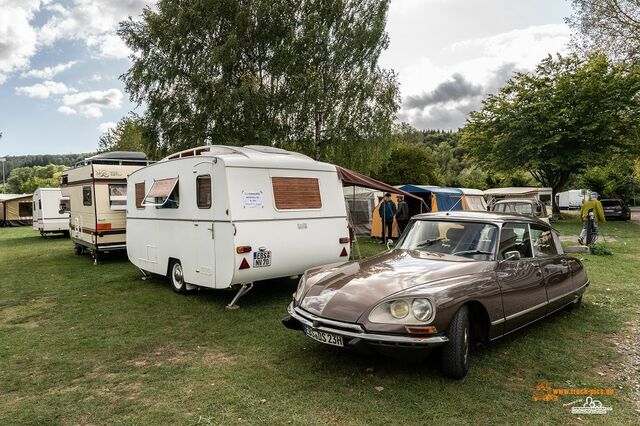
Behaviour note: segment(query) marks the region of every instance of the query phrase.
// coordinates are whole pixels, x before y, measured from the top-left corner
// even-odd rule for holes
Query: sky
[[[148,0],[0,0],[0,133],[0,155],[42,154],[90,152],[96,150],[98,138],[131,110],[142,112],[145,108],[131,103],[119,78],[128,69],[130,52],[115,33],[119,22],[130,16],[137,18],[145,6],[154,3]],[[570,32],[563,19],[572,12],[568,0],[392,0],[388,17],[389,49],[382,54],[380,65],[397,71],[403,102],[397,118],[422,129],[456,129],[464,125],[467,113],[480,107],[482,99],[488,94],[497,92],[513,72],[530,70],[548,54],[566,53]]]

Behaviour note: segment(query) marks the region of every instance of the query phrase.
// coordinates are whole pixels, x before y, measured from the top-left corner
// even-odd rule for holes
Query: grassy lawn
[[[617,240],[609,245],[613,256],[583,256],[592,283],[579,310],[560,314],[473,352],[471,372],[462,382],[441,378],[434,361],[410,366],[380,357],[371,358],[316,343],[279,324],[297,282],[290,279],[260,283],[240,301],[241,310],[227,312],[223,306],[231,300],[232,292],[201,291],[185,297],[174,294],[162,277],[142,282],[139,271],[123,257],[109,259],[94,267],[89,256],[75,256],[68,238],[44,239],[29,228],[0,230],[0,424],[393,424],[486,424],[637,423],[639,414],[629,382],[620,379],[616,368],[625,361],[614,342],[632,333],[631,322],[640,314],[640,226],[626,223],[607,224],[603,231]],[[584,396],[560,396],[560,401],[544,402],[531,400],[535,386],[544,379],[557,388],[614,388],[615,395],[596,397],[614,410],[605,416],[572,415],[567,404]],[[578,233],[580,224],[570,221],[557,225],[563,234]],[[361,239],[362,254],[372,254],[383,246]]]

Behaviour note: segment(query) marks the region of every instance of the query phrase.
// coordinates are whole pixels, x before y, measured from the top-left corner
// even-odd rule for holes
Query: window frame
[[[534,258],[549,258],[557,256],[561,254],[562,250],[558,250],[555,234],[554,230],[550,227],[538,224],[529,224],[530,230],[530,236],[532,249],[532,253]],[[551,241],[555,250],[556,254],[551,254],[537,255],[536,252],[532,233],[534,227],[535,227],[544,232],[549,232],[551,237]]]
[[[119,183],[117,184],[108,184],[109,204],[110,209],[116,211],[121,211],[126,210],[126,205],[127,197],[126,193],[128,192],[127,183],[123,184]],[[115,196],[111,195],[111,189],[115,186],[124,187],[125,195]],[[113,204],[114,200],[116,202],[124,201],[124,204]],[[115,200],[111,197],[124,197],[124,199],[115,198]]]
[[[504,222],[500,228],[499,240],[497,245],[498,247],[498,251],[496,259],[500,261],[504,261],[505,260],[502,255],[501,245],[502,243],[502,235],[504,228],[508,225],[524,225],[529,238],[529,248],[531,252],[531,257],[523,257],[521,256],[520,260],[527,260],[536,259],[533,250],[533,244],[531,236],[531,232],[530,223],[526,222]]]
[[[195,181],[196,199],[196,204],[198,209],[211,209],[212,205],[213,189],[212,185],[213,183],[211,174],[203,174],[197,176]],[[209,195],[208,204],[200,204],[200,191],[199,182],[203,179],[208,179],[209,183]]]
[[[93,194],[92,187],[90,186],[82,186],[82,196],[83,206],[85,206],[89,207],[93,206]],[[88,202],[86,197],[86,195],[88,189]]]

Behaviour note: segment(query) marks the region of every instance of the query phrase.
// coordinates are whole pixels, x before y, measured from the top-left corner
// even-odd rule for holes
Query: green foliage
[[[394,146],[387,161],[384,162],[377,176],[379,180],[392,185],[411,184],[433,184],[437,182],[437,165],[431,152],[426,148],[419,144],[401,143]]]
[[[590,246],[591,254],[599,256],[606,256],[613,255],[613,253],[609,246],[605,243],[595,243]]]
[[[20,167],[13,170],[11,175],[6,184],[8,193],[33,193],[38,187],[59,187],[62,172],[66,167],[62,165],[56,165],[50,164],[46,166]]]
[[[119,34],[134,52],[132,68],[122,77],[133,101],[146,104],[149,127],[158,131],[157,150],[162,154],[207,143],[236,145],[253,144],[274,145],[307,153],[319,159],[331,161],[364,171],[384,150],[400,100],[395,73],[378,67],[379,55],[389,46],[385,26],[389,0],[259,0],[248,2],[225,0],[216,2],[160,0],[156,8],[145,8],[140,21],[130,19],[122,23]]]
[[[605,198],[620,198],[627,201],[633,198],[634,193],[640,189],[640,180],[634,173],[634,169],[636,161],[630,156],[617,156],[604,164],[587,168],[574,180],[576,188],[587,188],[597,192]]]
[[[611,64],[605,56],[595,55],[583,60],[575,56],[547,58],[540,63],[532,73],[519,73],[506,84],[498,94],[489,96],[484,102],[482,110],[471,113],[469,121],[462,134],[463,143],[470,151],[470,155],[487,169],[508,173],[520,169],[528,170],[537,181],[544,186],[552,187],[555,193],[562,191],[572,175],[592,166],[605,163],[615,153],[628,153],[638,149],[637,138],[640,133],[640,74],[637,69],[621,64]]]
[[[6,156],[5,171],[6,178],[8,179],[13,169],[20,167],[45,166],[52,164],[70,166],[83,159],[94,154],[92,153],[81,153],[79,154],[57,154],[35,155],[11,156]],[[1,172],[1,164],[0,166],[0,174]]]
[[[98,149],[99,152],[115,151],[130,151],[145,152],[151,159],[159,159],[155,149],[156,147],[156,139],[151,131],[145,124],[144,120],[136,115],[132,114],[121,119],[114,128],[110,129],[99,138]]]

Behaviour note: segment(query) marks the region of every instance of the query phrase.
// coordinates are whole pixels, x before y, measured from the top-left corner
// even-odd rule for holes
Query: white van
[[[350,249],[349,231],[342,185],[334,165],[314,161],[305,155],[265,146],[228,147],[224,146],[205,146],[180,152],[134,172],[128,177],[127,204],[127,251],[130,261],[143,272],[168,276],[174,290],[180,294],[197,287],[221,289],[238,287],[238,292],[228,307],[236,308],[235,302],[252,287],[254,281],[297,275],[311,267],[348,260]]]
[[[33,195],[33,229],[39,231],[42,236],[48,233],[60,233],[69,234],[69,212],[64,212],[66,203],[68,203],[69,197],[63,197],[60,188],[37,188]]]

